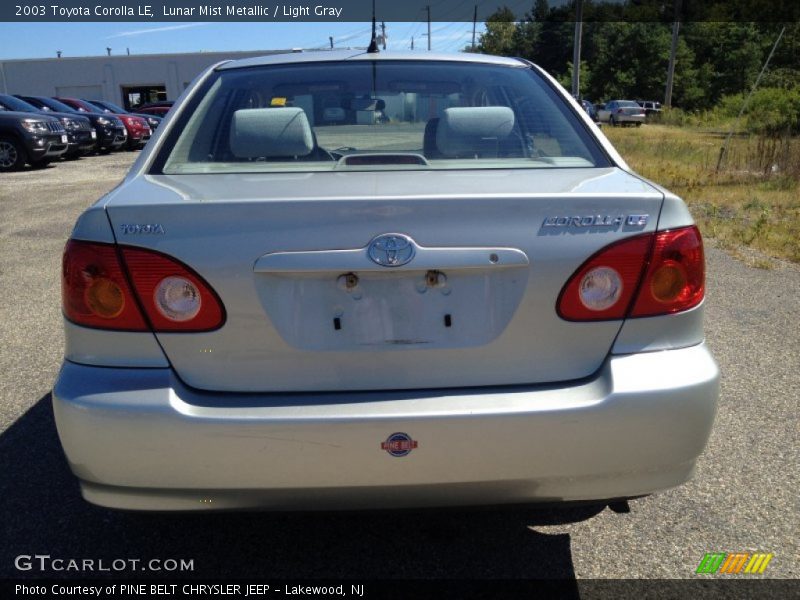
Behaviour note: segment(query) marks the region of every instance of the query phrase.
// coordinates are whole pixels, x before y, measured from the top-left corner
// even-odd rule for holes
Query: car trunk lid
[[[615,167],[513,170],[194,175],[135,177],[111,194],[106,206],[118,243],[154,249],[179,259],[201,274],[220,296],[228,316],[223,328],[206,333],[160,333],[156,335],[176,373],[189,385],[206,390],[245,392],[398,389],[545,383],[586,377],[602,366],[622,321],[578,323],[564,321],[555,313],[558,294],[570,276],[590,255],[612,242],[655,229],[663,194],[638,178]],[[650,215],[645,224],[627,225],[628,215]]]

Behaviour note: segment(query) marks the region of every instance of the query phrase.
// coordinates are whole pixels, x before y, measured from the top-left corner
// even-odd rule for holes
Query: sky
[[[112,54],[142,54],[211,51],[262,50],[300,48],[308,49],[329,47],[329,36],[333,36],[336,47],[364,47],[369,43],[371,24],[349,22],[261,23],[173,23],[149,21],[145,23],[0,23],[0,59],[37,58],[56,57],[56,51],[60,49],[65,57],[105,55],[107,46],[112,48]],[[463,22],[436,22],[431,25],[432,50],[441,52],[458,51],[471,42],[472,24]],[[413,36],[415,49],[427,50],[427,23],[420,21],[415,23],[386,23],[387,50],[409,50]],[[478,22],[478,37],[484,27]]]

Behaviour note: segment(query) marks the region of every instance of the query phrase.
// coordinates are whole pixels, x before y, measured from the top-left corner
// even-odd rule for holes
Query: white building
[[[161,100],[175,100],[195,77],[210,65],[224,60],[291,52],[291,50],[262,50],[241,52],[203,52],[174,54],[120,55],[90,57],[0,60],[0,89],[3,93],[36,96],[56,96],[103,100],[110,101],[128,108],[139,104]]]

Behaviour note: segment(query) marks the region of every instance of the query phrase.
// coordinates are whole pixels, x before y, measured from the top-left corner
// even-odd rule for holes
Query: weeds
[[[706,237],[715,238],[723,248],[749,247],[770,256],[800,262],[800,200],[797,193],[800,180],[800,138],[787,136],[779,137],[735,136],[731,139],[728,156],[719,172],[716,167],[720,149],[725,141],[726,132],[703,129],[696,125],[680,127],[650,124],[641,128],[605,128],[607,135],[632,167],[642,175],[665,186],[684,198]]]

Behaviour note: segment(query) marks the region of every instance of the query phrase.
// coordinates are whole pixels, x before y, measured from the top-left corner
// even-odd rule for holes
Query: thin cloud
[[[186,24],[172,25],[154,28],[134,30],[122,32],[108,36],[103,39],[108,39],[124,37],[131,37],[135,36],[168,31],[192,28],[209,25],[211,23],[192,23]]]

